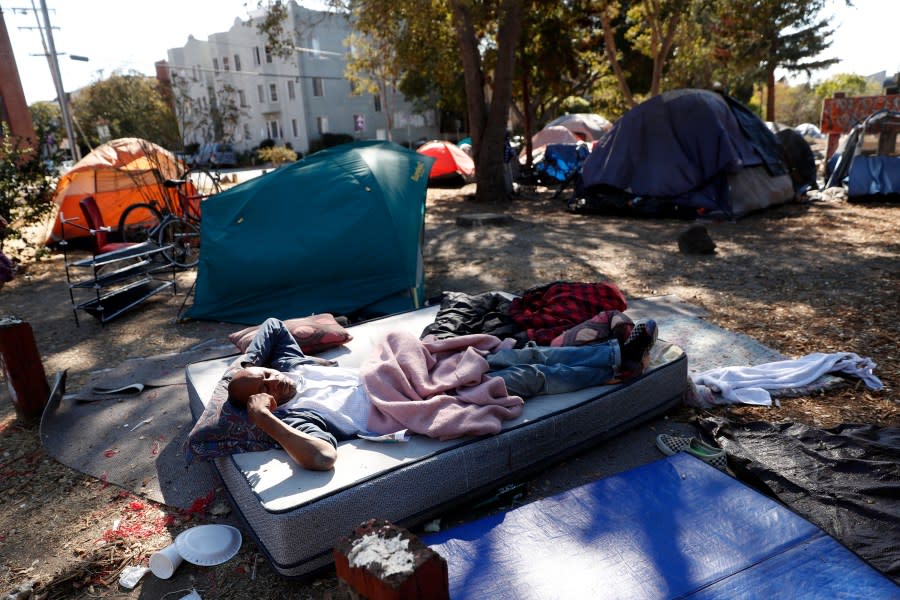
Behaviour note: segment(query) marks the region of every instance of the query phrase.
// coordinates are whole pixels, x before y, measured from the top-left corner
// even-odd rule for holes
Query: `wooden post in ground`
[[[832,132],[828,133],[825,161],[828,161],[834,154],[838,147],[841,133]],[[832,98],[841,99],[846,97],[845,92],[835,92]]]
[[[15,318],[1,318],[0,323],[0,365],[3,369],[12,401],[19,419],[31,422],[39,420],[49,397],[49,388],[39,353],[37,349],[31,326],[29,324]]]
[[[449,585],[446,560],[424,544],[412,533],[385,520],[372,519],[358,526],[350,536],[341,540],[334,548],[333,555],[341,588],[353,598],[364,598],[368,600],[449,600]]]

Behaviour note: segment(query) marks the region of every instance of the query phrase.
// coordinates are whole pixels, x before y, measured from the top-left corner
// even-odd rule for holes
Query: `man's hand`
[[[337,457],[336,449],[328,442],[292,428],[276,417],[273,412],[277,407],[277,403],[272,395],[265,393],[258,393],[250,396],[247,402],[248,419],[254,425],[260,428],[276,441],[288,454],[293,460],[306,469],[315,470],[330,470],[333,466]]]
[[[277,408],[277,403],[272,395],[265,393],[258,393],[250,396],[247,402],[248,419],[255,425],[259,426],[264,418]]]

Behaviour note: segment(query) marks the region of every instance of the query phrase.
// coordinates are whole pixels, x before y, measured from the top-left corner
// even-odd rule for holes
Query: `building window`
[[[328,132],[328,118],[324,116],[322,117],[317,117],[317,128],[319,135],[323,135]]]
[[[292,136],[295,138],[299,136],[298,127],[298,123],[296,119],[291,119]]]
[[[218,58],[214,58],[212,59],[214,72],[218,73],[219,71],[219,65]]]
[[[242,107],[248,107],[245,91],[243,90],[238,90],[239,104]]]
[[[374,108],[375,112],[380,112],[382,111],[382,107],[380,95],[374,95],[373,98],[374,104]]]
[[[269,83],[269,93],[271,102],[277,102],[278,100],[277,88],[277,84],[273,83]]]
[[[234,56],[234,63],[235,71],[241,71],[241,65],[240,56],[236,53]]]
[[[324,88],[323,81],[321,77],[313,77],[312,81],[313,85],[313,95],[317,97],[324,97]]]
[[[199,67],[198,65],[194,65],[192,69],[192,78],[195,82],[199,80]]]
[[[222,62],[223,60],[223,69],[226,71],[230,71],[230,61],[229,57],[225,56],[227,57],[223,57]]]
[[[278,121],[273,120],[271,121],[267,121],[266,125],[267,127],[267,134],[270,139],[278,139],[281,137],[280,132]]]
[[[295,89],[294,82],[293,80],[289,80],[287,81],[287,85],[288,99],[291,100],[295,100]]]
[[[260,84],[257,87],[258,95],[258,99],[259,103],[264,103],[265,101],[265,97],[264,86]]]
[[[311,42],[313,53],[316,58],[322,58],[320,50],[320,46],[318,38],[312,38]]]
[[[265,61],[268,65],[272,63],[272,58],[271,49],[268,45],[265,48]]]
[[[253,50],[254,65],[257,66],[261,65],[260,47],[254,47]]]
[[[251,137],[251,133],[249,124],[244,123],[246,124],[243,124],[243,129],[244,139],[248,141]]]

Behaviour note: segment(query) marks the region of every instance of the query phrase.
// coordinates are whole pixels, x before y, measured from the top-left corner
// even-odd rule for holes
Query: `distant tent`
[[[542,159],[535,164],[535,174],[540,184],[551,185],[569,181],[580,169],[590,152],[588,144],[580,142],[576,144],[550,144],[546,146]]]
[[[818,189],[817,174],[817,168],[813,151],[803,135],[796,129],[789,128],[779,131],[775,134],[782,148],[783,158],[788,169],[795,191],[799,197],[811,189]]]
[[[429,178],[429,182],[447,184],[460,185],[472,180],[475,174],[475,165],[471,156],[456,145],[450,142],[437,140],[427,142],[418,148],[417,152],[431,157],[435,159]]]
[[[549,122],[546,127],[562,126],[568,129],[583,141],[590,142],[598,140],[604,134],[612,128],[612,123],[603,117],[593,113],[574,113],[561,116]]]
[[[885,110],[880,110],[868,116],[864,121],[853,128],[830,175],[827,187],[846,185],[848,199],[864,199],[875,196],[900,195],[900,112]]]
[[[422,247],[427,179],[434,159],[389,142],[363,141],[328,148],[211,197],[202,204],[201,246],[194,303],[187,313],[189,317],[255,325],[270,316],[286,319],[324,312],[354,316],[383,315],[420,307],[424,300],[424,273]]]
[[[694,89],[668,91],[649,99],[626,113],[594,147],[584,166],[569,208],[576,212],[621,212],[651,216],[677,216],[691,218],[701,214],[721,214],[728,217],[739,217],[749,212],[791,200],[794,194],[775,136],[757,116],[737,101],[715,92]]]
[[[532,157],[534,162],[539,162],[542,158],[547,145],[552,144],[575,144],[579,142],[578,137],[565,127],[560,125],[549,126],[539,131],[532,136]],[[519,155],[520,163],[526,159],[527,146],[523,145]]]
[[[826,137],[816,125],[811,123],[802,123],[794,127],[795,132],[796,131],[805,138],[821,139]]]
[[[58,181],[54,197],[55,204],[66,218],[81,217],[79,201],[89,195],[94,196],[100,209],[103,221],[109,225],[117,225],[122,212],[128,206],[134,203],[147,201],[153,198],[160,199],[167,193],[174,199],[174,191],[165,189],[162,184],[167,179],[178,179],[184,171],[184,164],[169,151],[151,142],[138,138],[121,138],[102,144],[79,161],[66,173]],[[54,215],[54,224],[47,238],[46,243],[59,241],[62,235],[61,224],[58,215]],[[66,227],[66,236],[70,238],[90,236],[88,232],[75,227]]]

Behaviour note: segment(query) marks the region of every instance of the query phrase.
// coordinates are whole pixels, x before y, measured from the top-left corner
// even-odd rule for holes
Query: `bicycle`
[[[222,191],[219,175],[202,168],[191,168],[179,179],[167,179],[163,183],[166,192],[162,194],[162,200],[156,199],[131,205],[124,210],[120,218],[118,228],[123,242],[135,242],[154,241],[163,247],[169,247],[161,253],[170,264],[183,268],[193,267],[199,262],[200,224],[200,204],[208,197]]]

